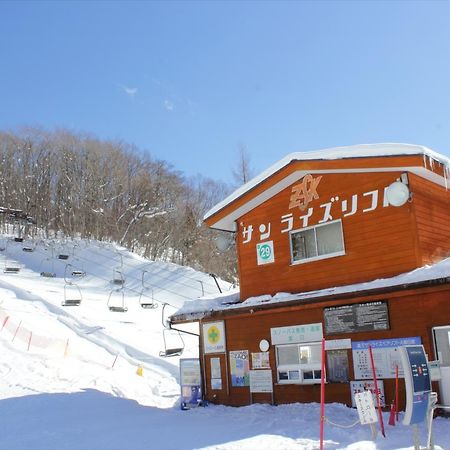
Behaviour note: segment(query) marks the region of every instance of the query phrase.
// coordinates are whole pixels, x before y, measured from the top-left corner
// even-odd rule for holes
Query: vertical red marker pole
[[[396,373],[395,392],[395,407],[396,417],[396,421],[399,421],[399,404],[398,406],[399,400],[399,368],[397,364],[396,366]]]
[[[374,383],[376,396],[377,406],[379,415],[380,423],[381,430],[383,437],[386,437],[381,407],[380,394],[380,392],[378,388],[378,385],[376,373],[373,356],[372,349],[371,345],[369,345],[369,352],[371,364]]]
[[[322,338],[321,351],[321,378],[320,401],[320,450],[323,450],[324,436],[324,431],[325,409],[325,340],[326,339]]]

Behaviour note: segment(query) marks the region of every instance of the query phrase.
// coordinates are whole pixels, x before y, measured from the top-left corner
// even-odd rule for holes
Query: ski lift
[[[160,351],[159,354],[160,357],[171,357],[178,356],[182,355],[185,346],[184,341],[179,331],[177,332],[178,334],[179,340],[181,341],[181,345],[182,346],[178,347],[167,348],[166,336],[166,332],[170,331],[170,329],[163,329],[164,350]]]
[[[86,272],[82,270],[78,269],[74,269],[73,271],[72,269],[72,276],[79,278],[86,276]]]
[[[23,242],[23,238],[21,237],[15,237],[14,240],[16,242],[21,243]]]
[[[145,273],[149,273],[145,270],[143,270],[142,275],[141,281],[142,285],[141,292],[139,298],[139,303],[142,308],[147,309],[154,309],[158,307],[158,305],[154,300],[153,288],[145,286]],[[149,290],[147,289],[151,289],[151,301],[149,301],[143,300],[143,296],[144,297],[148,298],[148,296],[144,294],[145,290]]]
[[[48,278],[52,278],[56,277],[56,273],[54,271],[54,267],[53,258],[45,258],[41,263],[41,267],[43,267],[45,262],[50,262],[51,260],[51,270],[41,270],[40,272],[40,276]]]
[[[80,305],[82,300],[82,296],[81,289],[76,285],[72,283],[66,283],[64,286],[64,299],[62,303],[60,304],[63,306],[78,306]],[[67,289],[67,288],[69,287],[70,288],[69,293]]]
[[[110,311],[113,312],[124,312],[128,311],[128,309],[125,305],[125,300],[124,291],[121,287],[120,289],[116,289],[111,291],[108,298],[107,305]],[[119,297],[121,300],[120,304],[114,304],[111,301],[113,297],[113,293],[120,293]]]
[[[63,260],[68,260],[69,256],[68,254],[59,254],[58,257],[58,259]]]
[[[125,281],[121,268],[119,269],[115,268],[117,269],[113,269],[113,275],[112,284],[117,285],[123,286],[125,282]]]
[[[6,261],[5,260],[5,264],[3,272],[6,273],[16,273],[20,272],[21,268],[18,264],[11,261],[10,262]]]
[[[168,303],[164,303],[162,309],[162,316],[163,332],[164,350],[160,351],[159,354],[160,357],[170,357],[179,356],[184,352],[185,344],[180,332],[181,331],[175,330],[171,330],[171,328],[167,327],[167,323],[164,319],[164,310]],[[175,331],[178,333],[178,337],[181,344],[179,347],[173,347],[169,348],[167,347],[166,334],[169,331]]]
[[[33,252],[34,250],[34,248],[32,247],[25,246],[21,249],[25,252]]]

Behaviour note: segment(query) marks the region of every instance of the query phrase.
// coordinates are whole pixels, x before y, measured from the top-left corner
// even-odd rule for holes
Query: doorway
[[[433,327],[433,335],[435,354],[440,363],[441,371],[441,379],[439,382],[440,396],[439,403],[445,406],[450,406],[450,326]]]

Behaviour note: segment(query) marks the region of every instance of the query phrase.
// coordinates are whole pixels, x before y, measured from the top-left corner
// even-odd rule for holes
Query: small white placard
[[[428,364],[430,376],[431,381],[440,381],[441,379],[441,368],[440,361],[428,361]]]
[[[256,246],[257,258],[257,263],[258,265],[262,265],[275,262],[274,261],[274,250],[273,241],[265,241],[267,242],[259,243]]]
[[[372,395],[370,391],[366,391],[355,394],[355,401],[359,417],[360,423],[363,425],[376,423],[378,421]]]
[[[335,340],[326,340],[325,343],[325,350],[336,350],[351,349],[351,339],[337,339]]]
[[[250,392],[255,393],[269,393],[273,392],[272,374],[272,370],[250,370]]]

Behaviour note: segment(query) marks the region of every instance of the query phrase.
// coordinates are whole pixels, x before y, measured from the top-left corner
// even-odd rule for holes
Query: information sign
[[[388,339],[365,341],[352,341],[352,349],[355,379],[372,379],[373,376],[369,352],[369,347],[371,345],[377,378],[396,378],[396,367],[399,367],[399,376],[403,376],[401,359],[399,351],[399,347],[404,345],[417,344],[421,343],[421,337],[406,337],[408,338]]]
[[[202,401],[201,378],[200,363],[198,359],[190,358],[185,359],[180,359],[180,374],[181,396],[181,409],[188,409],[199,405]]]
[[[332,334],[349,333],[369,331],[388,330],[389,328],[388,306],[386,301],[375,301],[373,302],[355,304],[324,308],[324,317],[325,333],[328,335]]]
[[[225,352],[225,335],[224,324],[223,320],[218,322],[212,322],[203,324],[202,333],[203,337],[204,354],[215,353],[221,353]]]
[[[322,323],[315,323],[311,324],[306,324],[283,327],[271,328],[271,339],[272,345],[276,345],[293,343],[314,342],[321,341],[323,337]]]
[[[221,369],[220,358],[211,358],[210,360],[211,374],[211,389],[216,390],[221,390],[222,388]]]
[[[273,391],[272,374],[272,370],[250,370],[250,393],[272,393]]]
[[[349,366],[347,350],[332,350],[326,352],[327,364],[327,381],[334,383],[347,383],[349,380]]]

